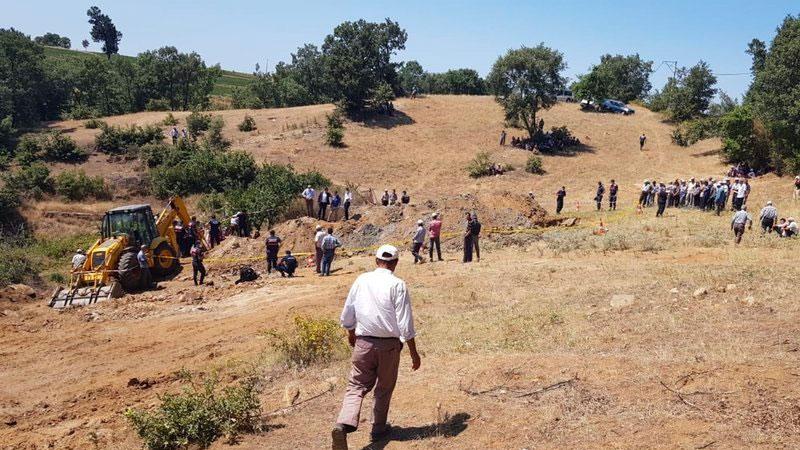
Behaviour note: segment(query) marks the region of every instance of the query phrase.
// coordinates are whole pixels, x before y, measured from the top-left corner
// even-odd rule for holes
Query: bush
[[[187,131],[190,136],[194,140],[208,130],[212,119],[212,114],[206,114],[194,111],[186,119],[186,125]]]
[[[166,115],[167,116],[163,119],[162,124],[165,126],[175,126],[179,123],[177,119],[175,118],[171,112]]]
[[[701,140],[716,136],[718,135],[718,119],[711,117],[698,119],[688,120],[681,123],[674,129],[671,136],[673,143],[680,146],[689,146]]]
[[[91,108],[84,105],[76,105],[71,108],[69,112],[69,117],[74,120],[82,120],[95,118],[101,115],[97,109]]]
[[[2,147],[10,141],[11,137],[18,131],[13,128],[13,122],[11,116],[6,116],[0,120],[0,147]]]
[[[473,160],[472,160],[467,167],[468,172],[470,177],[476,178],[489,175],[491,172],[491,168],[493,164],[491,160],[488,152],[479,152]]]
[[[241,433],[261,431],[261,409],[257,379],[250,375],[236,384],[220,389],[217,376],[206,377],[201,383],[195,383],[188,377],[191,385],[178,394],[166,394],[160,398],[161,404],[153,411],[141,411],[129,409],[125,412],[125,416],[150,450],[174,450],[197,446],[204,449],[222,436],[226,436],[229,443],[235,443]]]
[[[164,155],[163,164],[151,169],[150,174],[151,185],[153,193],[160,198],[164,198],[174,195],[185,195],[194,193],[215,192],[221,192],[230,190],[243,189],[255,179],[258,169],[252,156],[244,152],[236,151],[228,153],[222,153],[207,149],[199,149],[191,153],[181,154],[179,148]],[[180,160],[179,155],[185,155]]]
[[[60,195],[71,201],[79,201],[91,196],[97,199],[108,199],[111,197],[109,188],[105,183],[101,176],[92,177],[88,176],[81,170],[74,171],[68,170],[58,174],[55,178],[55,192]]]
[[[327,115],[327,122],[325,138],[325,143],[330,146],[335,147],[339,147],[343,146],[344,128],[342,118],[340,112],[336,112]]]
[[[110,154],[116,154],[125,153],[130,147],[139,147],[149,144],[162,142],[164,138],[163,132],[159,126],[151,125],[140,126],[133,124],[128,127],[108,126],[103,126],[101,132],[95,138],[95,145],[97,150]]]
[[[347,349],[342,335],[341,328],[336,322],[328,319],[315,319],[307,317],[295,316],[294,321],[294,329],[290,332],[267,331],[266,335],[270,338],[272,347],[278,351],[290,366],[304,368],[316,363],[328,362],[346,355]]]
[[[224,128],[224,120],[220,115],[212,118],[203,139],[203,143],[208,149],[223,150],[230,147],[231,143],[229,140],[225,139],[222,133],[222,129]]]
[[[528,159],[526,163],[525,170],[530,173],[535,174],[544,174],[545,172],[543,168],[543,163],[541,158],[532,154]]]
[[[246,114],[243,120],[238,126],[238,129],[243,132],[249,132],[253,131],[257,129],[254,118]]]
[[[97,119],[90,119],[84,123],[84,127],[87,129],[96,129],[101,128],[107,126],[107,123],[101,120]]]
[[[13,238],[0,236],[0,286],[17,283],[21,283],[26,281],[39,272],[40,266],[32,257],[25,246],[22,244],[22,240],[16,237]]]
[[[145,109],[148,111],[170,111],[170,102],[165,99],[159,99],[151,98],[146,102]]]
[[[43,163],[35,162],[28,166],[25,166],[14,172],[5,174],[3,178],[7,188],[13,193],[25,196],[39,199],[46,193],[51,193],[53,190],[53,181],[50,177],[50,171]]]
[[[87,152],[79,148],[72,138],[63,134],[61,131],[55,131],[40,139],[40,146],[45,158],[50,161],[69,162],[80,162],[86,160],[88,156]]]

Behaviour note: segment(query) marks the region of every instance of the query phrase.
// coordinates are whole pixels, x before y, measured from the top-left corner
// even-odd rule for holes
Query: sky
[[[69,0],[0,0],[0,28],[14,27],[34,37],[51,31],[71,38],[74,49],[90,35],[85,11],[94,4],[110,16],[123,35],[119,53],[132,55],[171,44],[182,51],[196,51],[209,63],[220,63],[223,68],[251,73],[258,62],[262,68],[273,68],[278,61],[290,61],[290,54],[305,42],[319,45],[338,23],[349,20],[381,21],[388,17],[398,22],[408,32],[407,48],[396,55],[395,61],[418,60],[426,71],[439,72],[454,68],[473,68],[485,77],[497,57],[509,49],[543,43],[562,52],[569,67],[564,74],[572,80],[598,62],[601,54],[637,54],[654,62],[653,87],[661,88],[672,70],[662,61],[677,61],[679,66],[691,66],[704,59],[718,76],[718,87],[733,96],[740,98],[750,84],[750,57],[743,52],[753,37],[769,42],[786,14],[800,14],[800,2],[777,0],[669,0],[653,1],[649,0],[451,1],[417,0],[391,1],[352,1],[306,0],[302,1],[174,0],[167,2],[155,0],[98,1],[90,4]],[[99,52],[100,44],[92,43],[89,48]]]

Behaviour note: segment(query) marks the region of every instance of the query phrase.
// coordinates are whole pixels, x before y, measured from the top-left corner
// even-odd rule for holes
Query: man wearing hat
[[[87,258],[84,251],[81,249],[77,249],[75,254],[72,259],[72,267],[73,271],[81,270]]]
[[[765,207],[761,209],[760,215],[760,219],[762,231],[762,235],[768,232],[770,233],[773,231],[773,227],[777,219],[778,211],[773,205],[773,201],[768,201]]]
[[[418,220],[416,229],[412,238],[412,254],[414,257],[414,265],[424,260],[419,253],[423,246],[426,232],[424,228],[424,223],[422,220]]]
[[[404,343],[408,346],[412,362],[412,371],[420,367],[421,361],[415,345],[415,331],[409,293],[405,282],[394,275],[398,260],[398,249],[390,245],[383,245],[376,252],[376,270],[358,276],[350,289],[340,319],[341,325],[348,330],[348,342],[353,349],[352,366],[342,407],[332,432],[332,450],[347,450],[347,434],[356,430],[359,423],[361,406],[364,396],[374,388],[374,404],[371,437],[374,442],[390,436],[391,428],[387,423],[387,419],[391,398],[397,379],[401,351]]]
[[[432,216],[432,220],[428,223],[429,243],[429,258],[432,263],[434,261],[433,257],[434,247],[436,247],[437,255],[439,261],[443,261],[441,254],[441,249],[440,236],[442,224],[439,213],[435,212]]]
[[[731,228],[734,232],[735,238],[735,243],[739,244],[745,231],[745,227],[749,224],[749,228],[752,228],[752,218],[748,212],[746,206],[742,206],[742,208],[735,213],[732,219],[731,224]]]

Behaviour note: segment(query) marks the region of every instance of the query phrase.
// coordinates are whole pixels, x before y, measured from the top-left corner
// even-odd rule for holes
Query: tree
[[[87,39],[83,39],[81,42],[81,44],[85,52],[87,50],[90,44],[88,40]]]
[[[573,85],[572,89],[577,97],[598,102],[611,98],[625,102],[644,97],[652,88],[648,78],[653,71],[651,61],[642,60],[638,54],[626,56],[605,54],[601,58],[600,64],[593,66],[588,74],[579,76],[579,81]]]
[[[514,50],[510,50],[496,61],[488,78],[488,82],[497,102],[503,107],[506,121],[511,125],[524,128],[532,139],[537,130],[536,115],[540,109],[549,109],[556,101],[556,93],[564,87],[565,80],[560,74],[566,67],[562,53],[547,47],[542,43],[535,47],[524,47]]]
[[[413,61],[408,61],[401,64],[398,70],[399,85],[403,93],[407,95],[411,93],[415,88],[419,91],[425,74],[423,69],[419,62],[412,60]]]
[[[119,48],[119,43],[123,34],[118,31],[109,16],[103,14],[98,7],[94,6],[87,11],[88,23],[92,25],[90,33],[93,42],[102,42],[102,50],[107,56],[110,61],[112,54],[118,54]]]
[[[43,50],[41,46],[37,45],[26,35],[12,28],[10,29],[0,29],[0,118],[11,117],[14,125],[30,125],[47,118],[43,106],[47,90],[45,86],[46,81],[43,65]]]
[[[661,92],[657,92],[651,99],[649,105],[654,111],[665,111],[670,120],[683,121],[701,117],[707,114],[711,101],[718,90],[714,87],[716,83],[716,78],[703,60],[688,70],[684,67],[678,69],[675,77],[670,77]]]
[[[160,98],[168,100],[171,108],[185,110],[197,107],[201,108],[207,106],[215,81],[221,74],[221,70],[218,65],[208,67],[198,53],[181,53],[174,47],[169,46],[139,54],[137,62],[148,98]]]
[[[752,56],[751,72],[755,77],[764,67],[767,54],[766,44],[761,40],[754,38],[748,45],[748,49],[744,52]]]
[[[363,112],[374,89],[383,82],[388,83],[393,89],[397,88],[396,64],[390,61],[391,56],[398,50],[404,49],[408,34],[397,23],[387,19],[382,23],[371,23],[362,19],[355,22],[345,22],[337,26],[332,34],[327,36],[322,47],[327,79],[331,84],[331,92],[334,101],[338,101],[348,114],[359,114]]]
[[[48,32],[42,36],[38,36],[33,40],[38,44],[48,46],[65,48],[68,49],[71,47],[71,40],[67,37],[63,37],[55,33]]]

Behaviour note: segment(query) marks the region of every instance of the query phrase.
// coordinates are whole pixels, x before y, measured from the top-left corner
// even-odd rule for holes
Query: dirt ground
[[[390,442],[368,444],[370,397],[364,404],[362,429],[352,435],[351,448],[531,449],[536,448],[797,448],[800,444],[797,275],[793,262],[799,244],[750,231],[738,248],[731,243],[728,214],[720,218],[691,210],[668,210],[665,218],[656,220],[652,208],[638,215],[633,206],[642,178],[667,179],[723,175],[714,139],[684,149],[670,144],[670,126],[642,107],[630,117],[579,112],[576,105],[559,105],[544,114],[546,126],[567,125],[588,147],[576,156],[543,156],[546,175],[536,177],[521,170],[529,153],[496,145],[503,118],[491,98],[440,96],[396,103],[401,114],[390,122],[346,126],[345,149],[333,151],[320,144],[326,106],[250,111],[260,130],[243,134],[234,128],[246,111],[223,111],[228,137],[261,160],[290,162],[300,169],[318,169],[340,185],[353,181],[361,188],[409,190],[416,206],[405,209],[395,229],[385,209],[358,205],[359,228],[375,221],[384,231],[380,239],[403,237],[415,219],[442,208],[450,231],[461,228],[456,214],[468,207],[477,209],[491,227],[526,226],[527,192],[536,192],[538,203],[552,213],[555,191],[564,184],[569,193],[565,215],[581,219],[575,227],[554,226],[532,233],[484,235],[481,263],[461,264],[455,240],[447,246],[446,262],[413,266],[406,251],[397,272],[411,288],[423,368],[412,373],[406,352],[389,419],[397,427]],[[158,291],[62,312],[50,310],[43,300],[0,299],[0,447],[16,449],[61,448],[140,448],[141,442],[122,417],[125,408],[155,406],[158,395],[181,389],[176,371],[236,370],[257,360],[262,363],[264,391],[261,398],[268,429],[232,446],[217,441],[212,449],[324,449],[341,400],[348,364],[343,360],[297,372],[278,365],[261,330],[288,327],[296,314],[336,319],[353,278],[373,266],[368,255],[337,259],[331,278],[319,278],[305,267],[294,280],[263,276],[254,283],[234,285],[234,269],[222,257],[260,254],[261,240],[234,239],[209,254],[211,287],[193,287],[186,268]],[[790,180],[769,176],[753,181],[751,211],[770,198],[784,216],[800,214],[800,203],[791,203]],[[108,203],[76,207],[50,202],[25,210],[47,232],[78,232],[92,221],[42,218],[46,210],[70,208],[87,212],[103,211]],[[519,168],[505,175],[471,180],[462,168],[480,149]],[[618,212],[591,211],[595,182],[613,178],[621,185]],[[83,168],[93,173],[131,173],[133,165],[112,164],[95,154]],[[76,122],[54,123],[88,146],[94,134]],[[110,123],[156,122],[164,113],[146,113],[108,119]],[[297,386],[301,404],[284,412],[284,392]],[[281,233],[305,234],[312,221],[282,224]],[[638,152],[638,135],[643,131],[649,136],[647,150]],[[356,246],[363,227],[348,234]],[[608,233],[595,235],[601,219]]]

